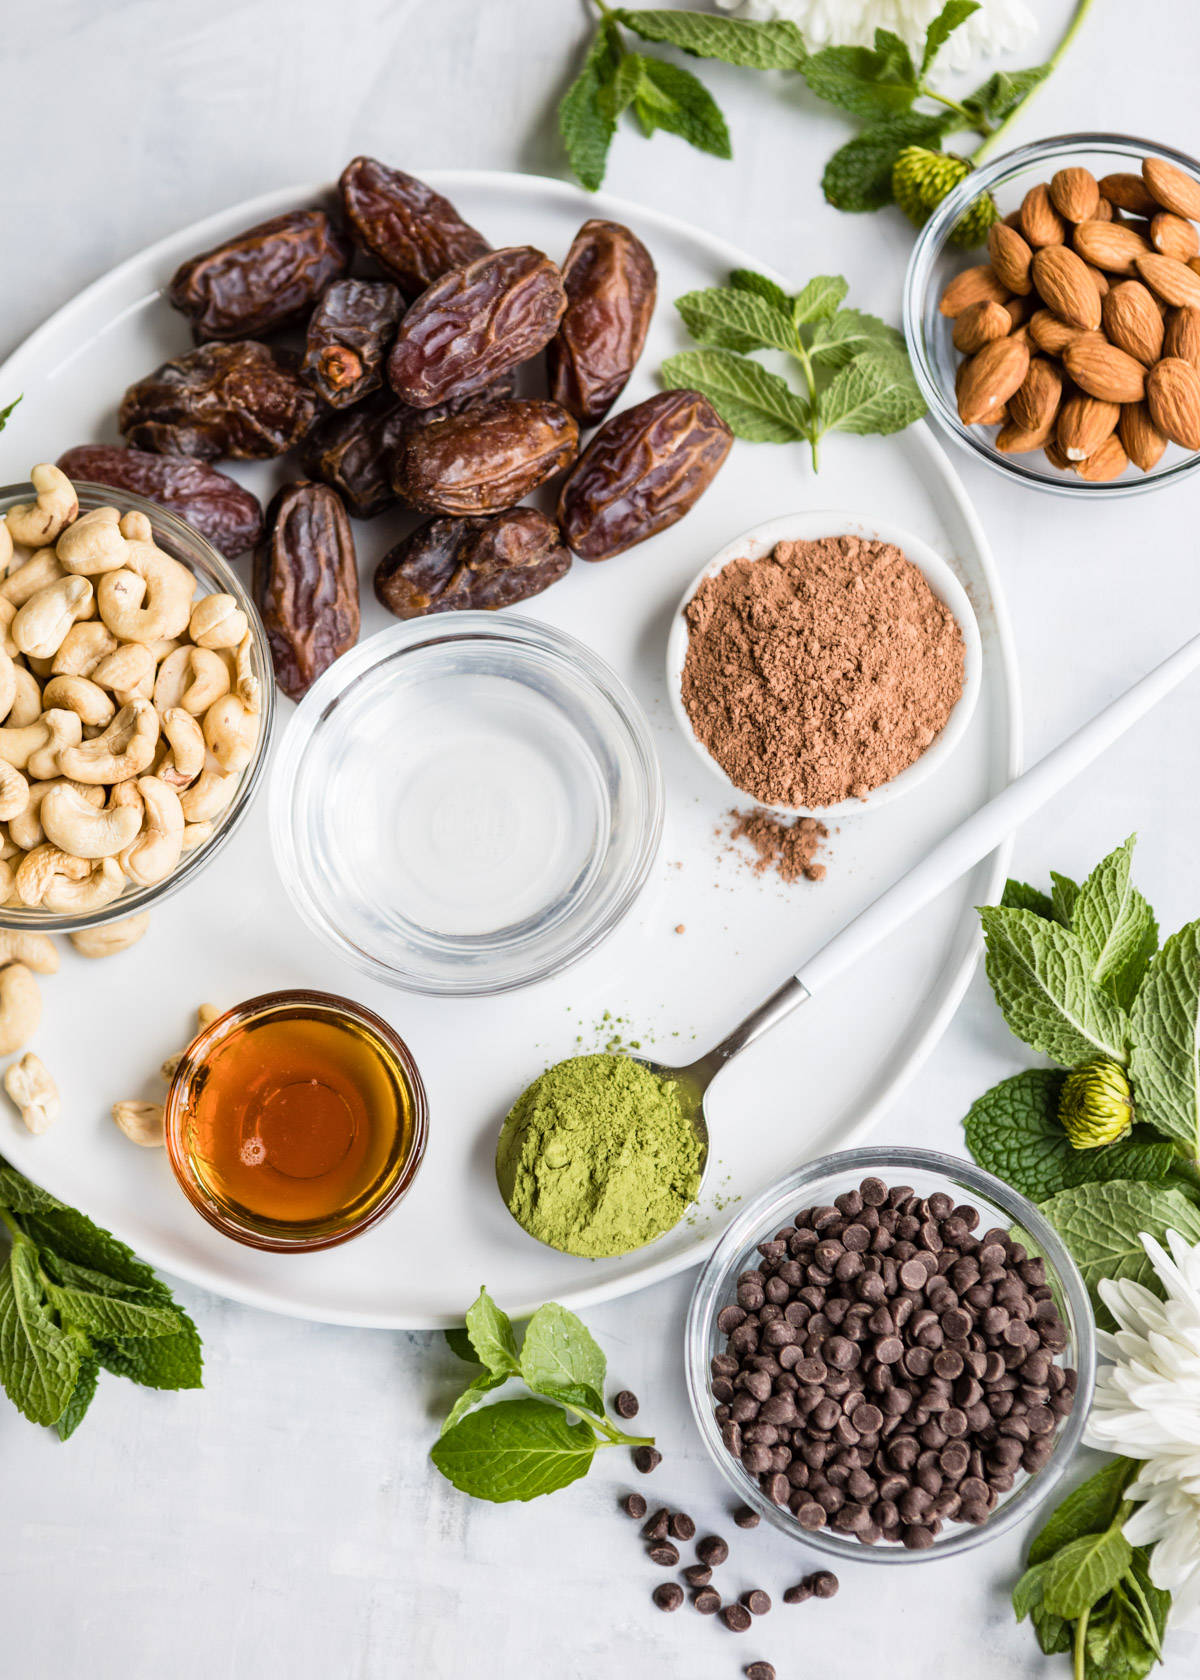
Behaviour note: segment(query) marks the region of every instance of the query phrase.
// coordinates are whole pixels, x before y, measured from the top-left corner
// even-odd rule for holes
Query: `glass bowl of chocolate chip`
[[[882,1562],[914,1562],[969,1550],[1026,1519],[1051,1494],[1080,1442],[1093,1390],[1096,1354],[1093,1318],[1083,1277],[1053,1229],[1033,1204],[991,1175],[957,1158],[919,1149],[876,1147],[829,1155],[798,1170],[749,1204],[722,1237],[696,1283],[687,1325],[688,1384],[692,1407],[705,1444],[738,1497],[791,1537],[825,1554]]]

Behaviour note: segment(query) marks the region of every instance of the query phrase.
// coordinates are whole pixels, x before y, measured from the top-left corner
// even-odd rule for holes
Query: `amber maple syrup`
[[[373,1209],[388,1200],[423,1134],[423,1099],[418,1113],[407,1053],[381,1021],[324,994],[290,994],[255,1000],[234,1012],[195,1045],[181,1070],[183,1107],[178,1130],[196,1186],[210,1205],[206,1208],[180,1174],[185,1190],[213,1222],[248,1241],[244,1228],[320,1245],[369,1221]]]

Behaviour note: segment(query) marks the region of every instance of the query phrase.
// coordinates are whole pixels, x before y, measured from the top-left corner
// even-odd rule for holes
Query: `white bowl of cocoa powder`
[[[944,764],[968,727],[983,678],[979,628],[966,592],[947,562],[917,536],[888,521],[833,509],[781,515],[743,532],[714,555],[685,592],[670,632],[667,651],[668,692],[679,728],[698,756],[734,795],[781,813],[827,819],[879,808],[915,788]]]

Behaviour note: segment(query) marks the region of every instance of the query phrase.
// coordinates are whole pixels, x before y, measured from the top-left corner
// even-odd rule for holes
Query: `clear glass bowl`
[[[136,495],[99,484],[74,483],[81,514],[102,506],[143,513],[150,520],[156,544],[193,571],[199,594],[222,593],[231,595],[248,620],[253,639],[252,667],[261,691],[260,731],[252,760],[242,775],[231,804],[214,821],[213,833],[203,844],[184,854],[174,871],[162,881],[143,888],[129,883],[121,896],[101,909],[75,916],[10,905],[0,906],[0,926],[48,932],[70,932],[126,919],[160,904],[190,883],[221,851],[244,819],[264,773],[275,709],[274,673],[264,629],[253,598],[231,565],[194,528],[165,508]],[[0,516],[12,505],[34,499],[33,484],[0,487]]]
[[[808,1164],[751,1202],[728,1228],[700,1274],[691,1300],[686,1330],[687,1379],[692,1409],[707,1449],[738,1497],[788,1536],[830,1557],[869,1563],[917,1563],[970,1550],[1007,1531],[1033,1513],[1053,1491],[1080,1443],[1094,1388],[1096,1356],[1093,1316],[1083,1279],[1061,1240],[1033,1204],[994,1176],[965,1161],[936,1152],[898,1147],[870,1147],[827,1156]],[[1068,1333],[1068,1343],[1056,1363],[1076,1369],[1078,1381],[1074,1407],[1059,1429],[1048,1464],[1032,1476],[1023,1472],[983,1525],[948,1523],[929,1548],[913,1551],[896,1542],[867,1545],[827,1529],[812,1532],[803,1528],[789,1509],[775,1504],[724,1445],[709,1388],[711,1358],[724,1350],[725,1338],[717,1329],[718,1313],[736,1300],[737,1275],[758,1263],[757,1244],[773,1237],[799,1207],[828,1204],[869,1176],[881,1177],[890,1187],[903,1182],[924,1197],[942,1190],[978,1208],[981,1228],[1018,1226],[1029,1236],[1031,1250],[1044,1256],[1047,1277]]]
[[[954,388],[956,370],[962,358],[952,345],[953,322],[940,314],[938,304],[948,280],[960,270],[987,260],[986,249],[966,250],[949,245],[949,235],[961,216],[980,194],[991,190],[1002,216],[1019,207],[1026,192],[1062,168],[1081,165],[1099,177],[1116,172],[1140,173],[1143,157],[1160,158],[1200,180],[1200,162],[1187,154],[1132,136],[1082,133],[1049,138],[1001,155],[968,174],[944,199],[920,231],[910,259],[904,286],[903,325],[916,377],[932,415],[960,446],[1012,480],[1054,493],[1093,500],[1145,493],[1190,477],[1200,466],[1200,454],[1169,443],[1158,464],[1146,474],[1131,464],[1117,480],[1093,483],[1053,467],[1041,451],[1015,456],[1002,454],[994,447],[992,431],[964,426],[958,415]]]
[[[602,941],[628,911],[647,876],[662,832],[662,778],[647,721],[631,691],[595,653],[558,629],[508,614],[463,612],[412,620],[383,631],[339,659],[305,696],[282,738],[272,778],[270,818],[275,855],[285,885],[304,920],[339,955],[368,976],[405,989],[437,995],[485,995],[516,988],[556,973]]]

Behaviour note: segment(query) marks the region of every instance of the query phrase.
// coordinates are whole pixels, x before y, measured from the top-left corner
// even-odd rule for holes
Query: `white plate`
[[[1005,606],[986,540],[958,479],[925,424],[892,438],[831,437],[816,479],[801,448],[739,443],[696,511],[668,532],[602,565],[576,564],[568,578],[520,609],[583,637],[633,686],[650,714],[666,775],[667,819],[661,856],[637,905],[605,945],[553,981],[502,997],[451,1001],[399,995],[337,962],[292,912],[270,860],[264,798],[201,882],[163,907],[143,943],[117,958],[89,964],[65,947],[62,972],[44,985],[45,1019],[34,1043],[61,1086],[64,1117],[46,1137],[32,1138],[3,1105],[0,1153],[165,1269],[244,1303],[318,1320],[379,1327],[431,1327],[459,1320],[482,1283],[517,1314],[549,1298],[580,1306],[620,1294],[699,1261],[724,1226],[723,1210],[806,1159],[859,1140],[936,1043],[964,991],[979,949],[974,905],[993,900],[1004,876],[1005,851],[977,867],[849,977],[822,994],[727,1072],[709,1104],[715,1167],[703,1208],[654,1246],[619,1260],[590,1262],[556,1254],[521,1232],[496,1194],[492,1168],[495,1134],[512,1100],[545,1065],[623,1034],[664,1059],[688,1060],[723,1033],[936,840],[1014,775],[1020,762],[1017,678]],[[985,690],[953,760],[883,818],[842,821],[830,838],[828,879],[816,885],[755,876],[724,839],[727,799],[674,727],[663,681],[665,637],[683,587],[707,555],[758,520],[805,505],[842,505],[910,529],[949,560],[968,591],[983,635]],[[429,1153],[408,1198],[384,1225],[339,1249],[299,1257],[264,1255],[220,1238],[183,1201],[163,1153],[132,1148],[107,1115],[114,1099],[162,1096],[155,1069],[190,1034],[199,1002],[232,1002],[288,985],[347,993],[390,1020],[410,1045],[429,1091]],[[110,272],[52,318],[0,370],[0,400],[26,395],[0,440],[1,480],[23,480],[31,464],[88,441],[116,440],[116,409],[126,385],[190,343],[188,327],[159,294],[179,261],[260,219],[315,200],[326,188],[275,192],[178,233]],[[582,219],[603,215],[632,225],[657,261],[661,297],[646,350],[622,403],[650,396],[662,357],[687,346],[671,301],[754,261],[744,253],[676,220],[551,179],[450,170],[429,176],[495,244],[532,243],[561,259]],[[371,593],[371,570],[405,523],[387,516],[355,528],[362,563],[364,635],[391,623]],[[273,463],[233,470],[264,497],[295,468]]]

